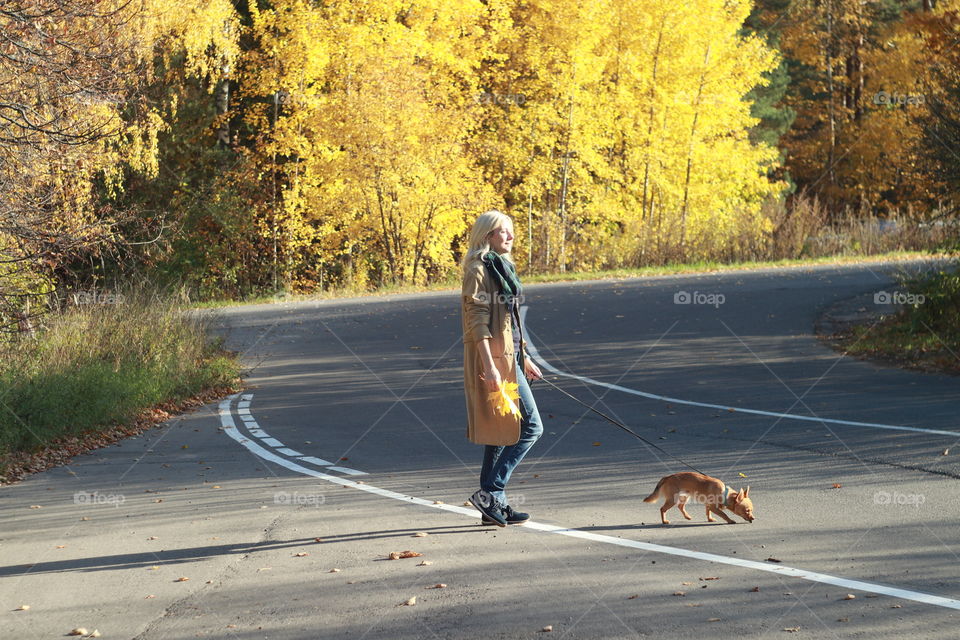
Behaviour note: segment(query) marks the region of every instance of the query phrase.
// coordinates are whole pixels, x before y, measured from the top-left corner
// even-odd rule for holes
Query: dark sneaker
[[[507,523],[511,525],[523,524],[530,519],[530,515],[527,513],[514,511],[512,507],[508,505],[500,511],[505,518]],[[482,524],[494,524],[494,521],[483,515],[482,520]]]
[[[495,524],[500,527],[505,527],[507,522],[506,518],[502,511],[501,507],[493,498],[489,493],[481,489],[474,493],[469,499],[470,503],[481,512],[484,521],[489,524]]]

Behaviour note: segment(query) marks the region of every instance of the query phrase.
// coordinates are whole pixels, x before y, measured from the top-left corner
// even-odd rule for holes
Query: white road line
[[[336,466],[332,463],[315,457],[305,456],[301,453],[287,447],[280,441],[270,436],[258,426],[249,409],[254,394],[245,394],[237,405],[237,412],[250,434],[258,438],[265,444],[275,449],[279,453],[287,456],[296,457],[302,460],[325,467],[331,470],[353,476],[368,475],[367,472],[341,466]],[[240,435],[242,444],[246,444],[249,440]],[[236,430],[235,424],[231,423],[230,427]]]
[[[368,475],[367,472],[357,470],[350,468],[339,466],[329,466],[327,469],[341,472],[350,475]]]
[[[625,539],[530,521],[523,527],[548,533],[646,551],[729,565],[857,590],[894,597],[939,607],[960,610],[960,600],[895,587],[834,576],[781,565],[776,565],[679,548]],[[271,461],[297,473],[324,480],[336,484],[404,502],[460,514],[476,519],[480,516],[476,510],[459,506],[444,504],[364,484],[342,477],[334,476],[301,466],[266,449],[244,438],[235,428],[231,407],[236,394],[223,400],[219,405],[221,424],[225,433],[259,457]]]
[[[527,351],[533,359],[545,369],[554,374],[581,381],[590,384],[650,399],[677,404],[723,410],[731,412],[743,413],[784,419],[881,429],[924,433],[949,436],[955,438],[960,436],[960,431],[951,431],[874,423],[840,420],[773,412],[686,400],[649,393],[625,387],[562,371],[556,368],[544,359],[528,336],[527,341]],[[527,308],[522,307],[520,311],[522,324],[525,320]]]

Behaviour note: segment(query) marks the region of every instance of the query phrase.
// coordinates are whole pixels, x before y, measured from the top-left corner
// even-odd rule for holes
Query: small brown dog
[[[685,505],[689,499],[706,505],[706,517],[709,522],[715,521],[710,513],[717,513],[730,524],[736,523],[724,513],[723,509],[728,509],[745,520],[752,523],[754,519],[752,501],[748,496],[750,487],[735,492],[718,479],[695,472],[682,472],[662,477],[652,493],[642,501],[649,503],[655,502],[661,497],[665,497],[665,502],[660,509],[662,524],[669,524],[664,513],[676,504],[685,519],[690,520],[691,516],[685,511]]]

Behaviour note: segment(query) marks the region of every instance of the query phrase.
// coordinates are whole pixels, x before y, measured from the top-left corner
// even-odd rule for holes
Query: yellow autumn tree
[[[716,0],[688,6],[659,0],[612,0],[578,3],[560,0],[504,1],[512,20],[493,35],[499,57],[480,70],[489,92],[481,129],[471,146],[487,176],[523,224],[530,216],[543,243],[535,260],[545,268],[583,268],[635,263],[714,251],[735,234],[763,235],[769,227],[760,214],[760,202],[780,188],[765,177],[776,156],[775,149],[750,143],[745,132],[754,122],[742,97],[777,63],[776,56],[758,40],[738,34],[751,4]]]
[[[108,195],[117,193],[125,170],[156,174],[157,137],[164,128],[167,105],[150,105],[139,91],[162,56],[182,56],[194,77],[217,76],[236,53],[236,17],[229,0],[197,1],[147,0],[135,3],[118,0],[43,0],[5,7],[0,16],[0,27],[5,35],[0,73],[0,242],[0,315],[16,315],[29,294],[46,294],[54,285],[54,275],[72,261],[95,253],[114,238],[115,213],[102,209],[95,191],[101,184]]]
[[[485,7],[477,0],[419,2],[405,5],[384,1],[319,5],[293,0],[274,3],[271,9],[253,9],[253,33],[259,45],[246,59],[243,89],[248,96],[274,97],[248,118],[261,133],[254,159],[274,197],[263,207],[264,232],[277,238],[277,258],[285,267],[284,284],[306,289],[324,280],[358,285],[415,282],[441,278],[457,267],[453,247],[465,231],[468,218],[497,199],[471,164],[463,146],[476,108],[473,70],[483,55],[483,43],[476,26]]]

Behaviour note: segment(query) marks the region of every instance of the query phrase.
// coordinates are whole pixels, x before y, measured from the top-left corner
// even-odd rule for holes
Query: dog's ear
[[[742,487],[741,487],[739,491],[735,494],[735,497],[734,502],[738,504],[746,497],[746,495]]]
[[[748,497],[749,492],[750,490],[750,486],[747,486],[745,491],[743,491],[743,496],[744,498]]]

